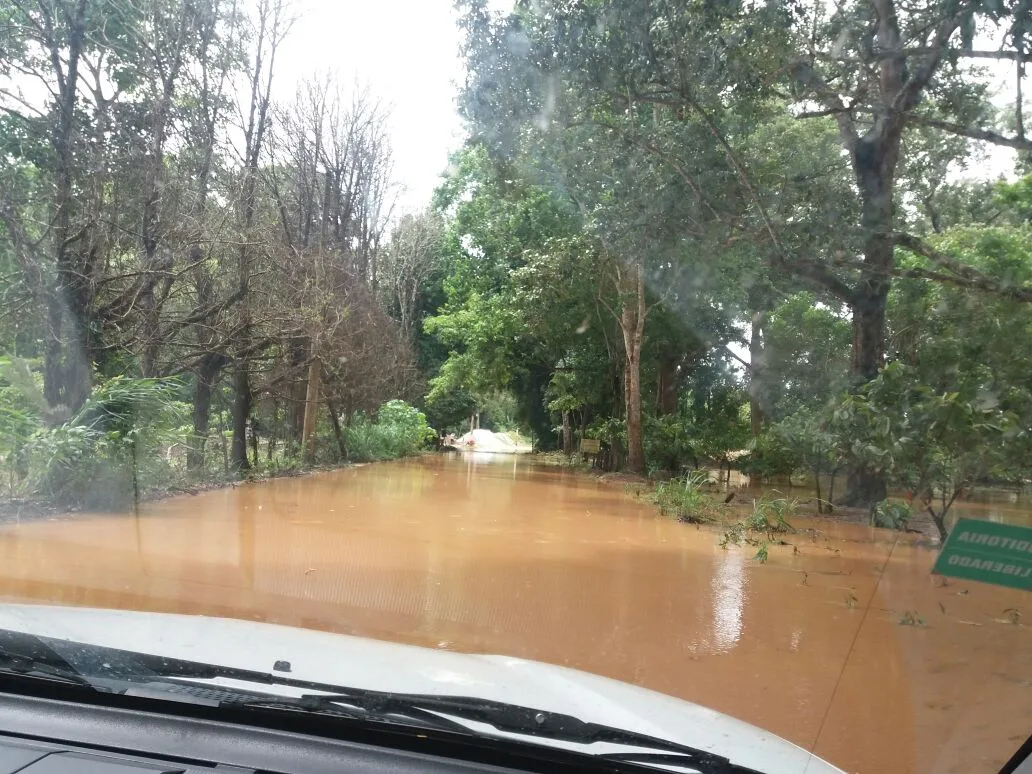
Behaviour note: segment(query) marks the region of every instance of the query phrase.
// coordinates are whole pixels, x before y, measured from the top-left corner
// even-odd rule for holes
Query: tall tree
[[[719,149],[739,181],[722,199],[709,201],[718,214],[764,247],[772,268],[848,303],[853,318],[852,373],[856,383],[871,379],[885,361],[885,304],[893,277],[901,274],[893,247],[901,244],[921,253],[932,265],[907,269],[908,274],[1015,296],[1027,295],[1027,289],[1009,287],[929,247],[918,236],[898,229],[897,186],[904,171],[918,168],[905,157],[919,147],[907,130],[918,128],[1023,149],[1030,147],[1023,135],[1009,136],[985,126],[991,115],[984,78],[959,64],[972,58],[1023,61],[1028,14],[1023,3],[1000,4],[929,2],[901,9],[894,0],[857,0],[831,9],[821,3],[709,4],[690,6],[671,1],[520,2],[509,16],[492,15],[483,1],[465,3],[466,56],[476,66],[464,102],[480,138],[491,145],[510,149],[520,144],[523,127],[613,125],[612,116],[634,116],[646,110],[661,120],[628,122],[620,134],[629,145],[650,152],[698,189],[709,191],[710,176],[698,174],[691,161]],[[754,133],[778,115],[835,122],[848,169],[839,164],[827,171],[837,181],[848,170],[853,186],[815,212],[844,226],[829,243],[811,239],[798,244],[793,232],[814,224],[791,212],[779,218],[777,193],[749,153]],[[846,502],[864,505],[884,497],[884,477],[859,463],[852,468]],[[998,51],[972,50],[975,28],[983,21],[999,23],[1004,31]],[[949,144],[935,141],[962,156],[969,151],[965,143]],[[803,176],[796,187],[813,185]]]
[[[233,367],[232,444],[231,464],[238,471],[246,471],[250,466],[247,455],[247,435],[253,400],[250,370],[252,357],[262,344],[253,339],[250,287],[257,257],[251,242],[258,212],[259,171],[269,130],[271,95],[277,54],[291,23],[284,0],[260,0],[254,25],[252,51],[247,68],[249,91],[244,111],[241,182],[237,210],[238,227],[240,236],[236,281],[240,314],[237,337],[232,353]]]

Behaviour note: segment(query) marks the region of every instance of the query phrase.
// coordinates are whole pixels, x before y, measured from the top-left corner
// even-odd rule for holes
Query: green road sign
[[[948,537],[933,568],[934,573],[992,584],[1032,591],[1032,528],[1022,527],[972,519],[960,519]]]

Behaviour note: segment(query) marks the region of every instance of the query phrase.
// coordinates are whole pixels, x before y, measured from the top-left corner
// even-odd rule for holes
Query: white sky
[[[447,165],[449,153],[460,148],[465,135],[455,105],[456,87],[463,77],[463,68],[458,52],[460,37],[452,0],[297,0],[291,8],[297,19],[279,55],[273,95],[282,100],[291,100],[299,79],[328,72],[335,74],[344,88],[356,81],[368,84],[371,93],[391,108],[389,123],[394,154],[395,179],[403,188],[397,213],[424,208]]]

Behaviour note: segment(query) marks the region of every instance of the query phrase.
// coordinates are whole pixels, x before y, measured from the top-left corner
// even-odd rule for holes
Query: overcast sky
[[[449,153],[462,145],[463,129],[455,108],[455,87],[462,79],[463,69],[458,55],[459,35],[452,0],[297,0],[291,7],[297,19],[277,64],[275,95],[284,100],[292,98],[296,83],[304,77],[329,71],[336,74],[341,84],[348,87],[357,79],[391,107],[390,128],[395,157],[395,178],[406,189],[399,204],[401,212],[425,207],[447,163]]]

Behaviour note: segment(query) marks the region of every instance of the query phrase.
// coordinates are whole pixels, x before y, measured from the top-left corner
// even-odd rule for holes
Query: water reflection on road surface
[[[717,532],[668,521],[618,487],[514,457],[468,456],[426,458],[242,486],[146,505],[138,516],[90,514],[0,528],[0,594],[5,599],[238,617],[472,652],[500,653],[562,664],[625,680],[711,706],[789,738],[852,772],[995,771],[1032,730],[1032,603],[1019,592],[931,577],[934,551],[868,528],[800,519],[791,545],[772,547],[766,566],[752,561],[751,551],[719,549]],[[899,624],[908,611],[922,626]]]

